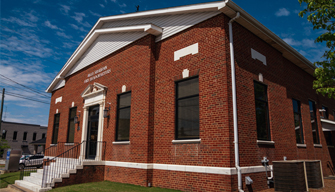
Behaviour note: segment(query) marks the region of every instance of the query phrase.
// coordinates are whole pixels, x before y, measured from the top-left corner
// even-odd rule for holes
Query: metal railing
[[[37,172],[37,169],[42,167],[43,165],[43,161],[44,155],[42,154],[34,154],[36,155],[28,156],[27,156],[19,162],[20,175],[19,179],[21,180],[26,176],[30,176],[31,173]]]
[[[83,142],[70,147],[66,145],[59,145],[64,147],[57,148],[58,155],[52,158],[44,159],[43,165],[42,188],[53,187],[56,178],[62,178],[62,174],[69,174],[69,170],[74,169],[79,165],[82,165],[82,161],[88,160],[91,161],[95,161],[95,159],[89,159],[89,156],[84,157],[80,157],[80,151],[82,146],[85,150],[90,146],[95,146],[95,155],[97,155],[97,149],[101,149],[101,160],[105,160],[105,152],[106,142],[100,141],[89,142],[83,141]],[[56,152],[52,150],[52,154],[49,150],[49,155],[46,154],[46,156],[50,156]],[[87,150],[85,154],[89,154],[89,150]],[[90,151],[92,155],[94,151]],[[63,152],[61,151],[63,148]]]
[[[51,157],[55,157],[61,154],[67,150],[68,150],[75,146],[79,144],[78,142],[71,143],[63,142],[59,142],[56,144],[52,144],[46,149],[45,150],[44,154],[46,155],[44,156]]]

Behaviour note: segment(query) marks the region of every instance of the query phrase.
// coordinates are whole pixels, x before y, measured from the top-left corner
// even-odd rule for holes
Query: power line
[[[38,102],[46,104],[51,104],[43,101],[37,100],[36,100],[25,97],[14,95],[15,94],[6,93],[6,95],[8,95],[19,98],[29,100],[36,102]],[[2,92],[3,91],[0,92],[1,94]]]
[[[29,97],[30,98],[33,96],[23,95],[11,92],[6,91],[6,93],[8,93],[14,95],[23,97],[27,97],[28,98]],[[41,99],[45,99],[43,98],[38,98]],[[38,101],[42,101],[44,100],[40,100]],[[36,98],[35,100],[37,100]],[[34,99],[34,98],[33,97],[33,99]],[[46,101],[45,100],[45,102],[46,102]]]
[[[34,92],[32,92],[25,89],[20,88],[22,87],[14,86],[13,85],[0,81],[0,83],[6,84],[8,86],[19,89],[28,93],[32,93],[37,94]],[[52,98],[49,96],[44,96],[44,97],[48,98]]]
[[[35,90],[26,86],[19,83],[1,74],[0,75],[1,76],[15,83],[24,87],[37,93],[41,95],[45,96],[47,96],[38,92],[40,90]]]

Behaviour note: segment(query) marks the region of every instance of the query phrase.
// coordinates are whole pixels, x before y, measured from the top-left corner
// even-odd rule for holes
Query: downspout
[[[234,139],[235,159],[235,166],[237,170],[238,180],[238,190],[239,192],[243,192],[242,187],[242,180],[241,169],[239,165],[239,154],[238,135],[238,130],[237,115],[237,111],[236,92],[236,88],[235,69],[234,50],[233,43],[233,35],[232,24],[234,20],[240,17],[240,13],[238,11],[236,15],[236,16],[229,21],[229,30],[230,50],[231,70],[232,86],[232,90],[233,108],[233,112],[234,132]]]

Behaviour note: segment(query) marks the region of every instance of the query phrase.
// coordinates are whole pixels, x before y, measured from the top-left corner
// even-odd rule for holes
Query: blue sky
[[[203,0],[174,0],[164,1],[142,0],[70,0],[64,1],[42,0],[1,0],[0,67],[0,88],[6,88],[6,93],[3,120],[7,121],[47,125],[49,112],[50,94],[44,92],[55,76],[98,19],[100,17],[135,12],[135,6],[140,4],[140,11],[200,3],[211,1]],[[312,62],[319,60],[325,49],[324,45],[314,43],[314,39],[322,33],[322,31],[314,31],[312,25],[307,22],[306,18],[300,18],[297,13],[303,9],[297,0],[267,1],[261,0],[235,0],[234,2],[293,47]],[[37,102],[25,99],[32,99],[40,102]],[[20,85],[30,87],[28,89]]]

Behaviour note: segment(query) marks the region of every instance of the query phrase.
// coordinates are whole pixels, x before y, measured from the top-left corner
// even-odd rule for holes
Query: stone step
[[[10,184],[12,185],[8,185],[8,187],[6,187],[16,192],[34,192],[26,188],[19,186],[15,184]]]
[[[42,185],[42,179],[39,179],[35,177],[30,176],[27,176],[23,177],[23,180],[40,186]]]

